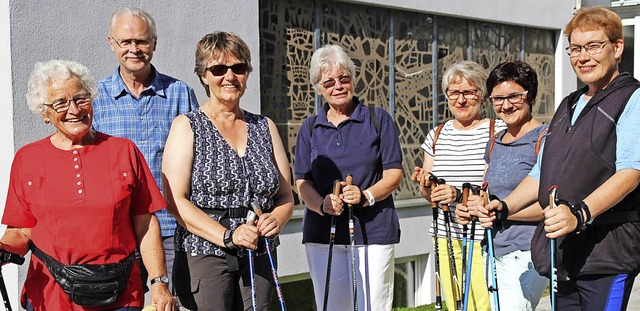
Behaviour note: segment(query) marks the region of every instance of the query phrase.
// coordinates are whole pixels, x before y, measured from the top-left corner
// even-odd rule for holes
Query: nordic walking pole
[[[4,251],[0,251],[0,263],[5,263],[10,262],[18,265],[22,265],[25,261],[24,257],[22,257],[16,254]],[[4,305],[6,311],[12,311],[12,309],[4,280],[1,270],[1,265],[0,267],[0,293],[1,293]]]
[[[330,285],[330,281],[332,260],[332,255],[335,238],[336,226],[336,221],[335,216],[331,216],[331,221],[330,234],[329,243],[327,272],[325,284],[324,300],[323,305],[323,310],[327,311]],[[340,181],[335,179],[334,183],[333,194],[338,197],[340,193]]]
[[[252,310],[257,311],[257,300],[256,296],[255,275],[255,269],[253,253],[252,249],[247,249],[250,274],[250,284],[251,290]],[[246,220],[246,224],[253,225],[255,221],[256,215],[253,211],[248,211]]]
[[[491,284],[488,289],[492,294],[494,302],[495,311],[499,311],[500,309],[498,290],[497,275],[496,276],[495,257],[493,243],[493,239],[492,228],[487,228],[485,232],[487,236],[488,246],[488,257],[489,263],[487,268],[488,268],[491,275]],[[481,189],[481,195],[484,201],[484,206],[488,205],[489,202],[488,197],[487,186],[487,182],[484,182]]]
[[[270,248],[269,238],[264,236],[266,250],[270,264],[272,275],[274,282],[277,295],[282,311],[286,311],[286,308],[282,291],[279,281],[278,277],[277,272],[273,258],[272,252]],[[255,214],[259,217],[262,215],[262,211],[260,207],[256,202],[252,202],[252,208]]]
[[[349,232],[350,240],[351,262],[352,288],[353,294],[353,307],[354,311],[358,311],[357,296],[357,277],[356,273],[355,242],[355,229],[353,217],[353,206],[350,204],[348,204],[349,214]],[[346,177],[346,185],[352,185],[353,177],[349,173]]]
[[[468,245],[468,226],[464,224],[463,229],[462,254],[462,287],[461,285],[462,290],[461,294],[463,298],[463,311],[467,311],[468,303],[468,284],[466,276],[467,271],[467,260],[468,260],[466,252]],[[464,183],[462,186],[462,197],[461,201],[462,205],[466,206],[467,204],[469,193],[471,187],[470,183]]]
[[[471,263],[467,264],[467,270],[465,280],[465,293],[463,307],[463,311],[468,311],[468,302],[470,294],[471,273],[472,269],[473,261],[473,255],[475,240],[475,229],[477,221],[477,217],[471,217],[471,226],[470,230],[471,230],[469,242],[470,246],[469,245],[467,259]],[[477,185],[470,189],[474,194],[478,195],[479,194]]]
[[[455,256],[453,248],[452,235],[450,225],[451,221],[450,217],[451,217],[450,209],[448,204],[441,204],[444,216],[445,224],[445,231],[447,239],[448,252],[454,289],[454,298],[456,306],[456,310],[459,311],[462,309],[461,298],[461,292],[460,285],[457,274],[457,269],[455,260]],[[447,182],[443,179],[438,179],[438,184],[443,185]]]
[[[551,237],[550,242],[550,266],[551,270],[550,281],[550,298],[551,310],[553,311],[557,310],[557,295],[557,287],[558,283],[557,278],[557,270],[555,264],[555,253],[556,239]],[[557,208],[556,200],[557,196],[557,192],[558,186],[554,185],[549,188],[549,203],[552,208]]]
[[[440,273],[439,258],[438,233],[438,206],[436,201],[431,200],[432,213],[434,233],[434,247],[435,269],[435,285],[436,295],[435,310],[442,310],[441,283]],[[433,190],[437,185],[438,178],[434,175],[430,173],[429,180],[431,190]]]

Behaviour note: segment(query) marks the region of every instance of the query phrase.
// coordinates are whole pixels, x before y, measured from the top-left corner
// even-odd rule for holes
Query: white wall
[[[489,1],[455,0],[438,1],[420,0],[342,0],[345,2],[364,3],[375,5],[437,14],[448,15],[480,20],[496,21],[500,23],[522,25],[538,28],[560,29],[569,21],[572,15],[572,10],[575,4],[575,0],[538,0],[534,1],[524,0],[493,0]]]
[[[158,35],[158,45],[152,62],[160,72],[173,76],[186,82],[195,89],[200,104],[208,100],[193,71],[195,46],[198,40],[206,34],[218,30],[235,32],[246,41],[252,52],[252,66],[259,69],[258,2],[254,0],[217,0],[213,1],[199,0],[180,1],[132,0],[99,1],[93,0],[37,1],[9,0],[11,15],[11,58],[12,69],[15,132],[20,134],[15,137],[16,149],[27,143],[38,139],[53,131],[51,125],[47,126],[34,114],[27,109],[25,100],[26,82],[35,62],[57,58],[77,61],[87,66],[99,80],[113,73],[118,63],[107,42],[109,16],[120,6],[135,6],[148,11],[156,20]],[[242,107],[259,113],[259,70],[254,70],[248,81],[248,89],[242,100]]]

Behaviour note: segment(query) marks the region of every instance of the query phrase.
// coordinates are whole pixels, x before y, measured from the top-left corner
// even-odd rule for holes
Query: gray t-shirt
[[[546,125],[542,125],[530,131],[516,141],[506,144],[501,141],[505,131],[500,132],[497,136],[490,156],[488,152],[491,141],[488,142],[485,154],[485,160],[489,165],[484,179],[488,184],[489,193],[501,199],[510,194],[527,175],[536,163],[537,158],[536,151],[536,145],[541,133],[549,127]],[[518,250],[526,251],[530,250],[531,239],[538,222],[507,221],[503,222],[500,230],[493,229],[494,241],[493,239],[495,256],[503,256],[511,252]]]

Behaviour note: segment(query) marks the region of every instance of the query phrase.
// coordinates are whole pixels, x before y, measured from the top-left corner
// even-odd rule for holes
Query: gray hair
[[[450,84],[455,82],[462,78],[466,79],[471,84],[478,88],[480,101],[484,101],[488,93],[486,88],[487,72],[482,66],[475,62],[469,61],[462,61],[454,64],[445,71],[442,80],[442,91],[446,92]]]
[[[355,74],[355,64],[343,49],[343,48],[337,45],[325,45],[314,52],[311,59],[309,72],[310,78],[314,91],[318,92],[319,79],[321,78],[323,72],[341,67],[342,67],[349,71],[350,75],[354,78]]]
[[[97,87],[95,78],[91,74],[88,68],[83,65],[76,62],[64,60],[54,60],[56,59],[45,62],[37,62],[29,77],[27,95],[26,93],[27,104],[30,110],[37,113],[43,113],[45,109],[44,103],[48,95],[48,86],[55,80],[66,80],[73,77],[77,78],[81,82],[83,86],[91,95],[92,102],[97,95]]]
[[[156,25],[154,20],[149,13],[143,10],[138,8],[122,7],[113,13],[110,20],[109,25],[109,34],[112,35],[115,24],[118,17],[125,15],[137,17],[145,21],[149,28],[151,34],[153,38],[157,38],[157,34]]]

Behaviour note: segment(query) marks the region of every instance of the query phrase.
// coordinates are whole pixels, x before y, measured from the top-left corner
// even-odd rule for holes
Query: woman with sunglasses
[[[485,179],[488,183],[488,191],[492,196],[503,198],[513,191],[516,187],[529,173],[536,163],[538,153],[548,126],[535,119],[532,114],[538,88],[537,74],[529,64],[518,61],[501,63],[492,70],[488,77],[486,84],[491,93],[489,99],[497,116],[506,123],[507,129],[498,133],[488,142],[484,158],[487,165]],[[505,310],[535,310],[544,291],[548,284],[548,278],[539,275],[533,267],[531,256],[531,240],[538,222],[543,219],[539,204],[535,204],[513,215],[492,230],[494,247],[500,309]],[[475,210],[476,206],[484,204],[480,196],[469,196],[468,206],[456,205],[456,216],[459,224],[468,224],[470,220],[469,210]]]
[[[246,89],[246,83],[252,68],[249,48],[243,40],[233,33],[216,32],[204,36],[197,44],[195,70],[210,99],[198,109],[177,117],[173,122],[165,148],[163,160],[164,189],[167,209],[179,223],[175,238],[176,257],[174,265],[173,284],[181,305],[191,310],[247,310],[252,308],[252,294],[256,298],[258,310],[268,310],[274,287],[269,262],[262,238],[275,239],[292,215],[293,202],[288,163],[283,144],[274,123],[266,117],[240,109],[240,100]],[[248,209],[258,206],[263,212],[255,223],[247,222]],[[255,278],[250,275],[246,249],[254,250]],[[279,243],[277,239],[269,245],[274,247]]]
[[[354,300],[352,286],[356,284],[358,310],[391,310],[393,299],[394,261],[394,244],[399,242],[400,234],[399,223],[391,193],[400,185],[402,155],[393,120],[384,109],[368,107],[354,95],[355,65],[339,45],[326,45],[313,53],[310,64],[310,77],[314,90],[327,101],[316,115],[306,119],[299,130],[295,153],[294,169],[298,194],[307,206],[303,222],[303,237],[318,310],[353,310]],[[328,266],[331,220],[335,219],[335,241],[329,279],[327,308],[323,309]],[[352,276],[348,205],[354,206],[353,210],[355,247],[354,254],[356,281]],[[332,194],[334,180],[343,181],[341,194],[337,196]],[[354,178],[351,186],[344,182],[349,174]]]

